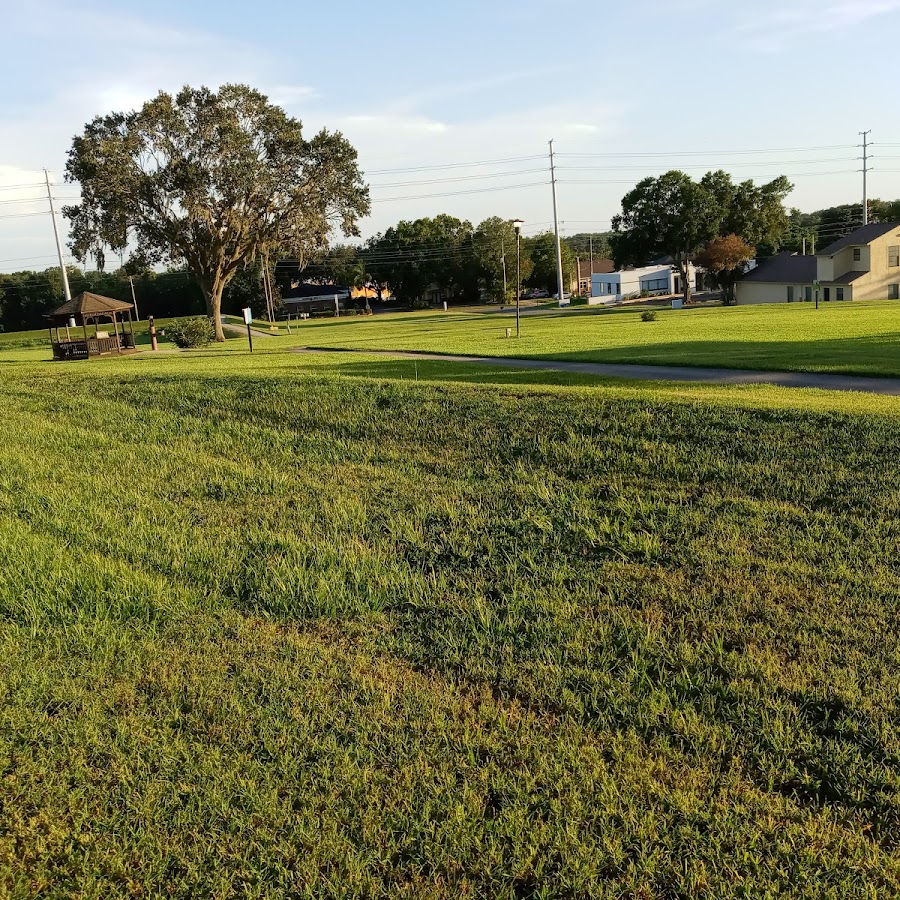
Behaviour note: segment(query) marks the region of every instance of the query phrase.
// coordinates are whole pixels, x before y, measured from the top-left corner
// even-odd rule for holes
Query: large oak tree
[[[681,171],[670,171],[656,178],[645,178],[622,199],[622,213],[614,217],[611,243],[617,264],[646,265],[656,257],[669,256],[681,275],[685,302],[690,300],[689,264],[708,243],[714,239],[735,236],[750,245],[778,247],[790,223],[782,203],[793,187],[786,177],[781,176],[766,184],[757,186],[750,180],[735,184],[725,171],[709,172],[698,183]],[[732,244],[728,252],[733,256],[736,248]]]
[[[691,300],[689,265],[693,257],[706,242],[716,235],[721,215],[716,199],[712,192],[681,171],[670,171],[658,177],[649,177],[642,180],[622,199],[622,213],[613,217],[611,243],[616,264],[646,265],[655,257],[670,256],[681,277],[685,304]]]
[[[145,261],[186,263],[199,280],[219,341],[224,339],[221,322],[222,292],[239,270],[265,255],[287,254],[303,259],[327,245],[330,233],[339,228],[346,236],[358,234],[357,221],[370,210],[369,194],[358,167],[356,149],[340,134],[323,130],[307,141],[300,124],[262,94],[244,85],[225,85],[217,91],[186,86],[175,96],[163,92],[136,111],[98,116],[73,141],[66,169],[67,180],[81,184],[82,202],[64,210],[72,225],[71,250],[81,260],[105,245],[115,251],[132,246]]]

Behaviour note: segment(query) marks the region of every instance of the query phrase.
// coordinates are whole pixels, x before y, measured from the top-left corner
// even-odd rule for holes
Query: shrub
[[[657,314],[655,310],[644,310],[640,315],[641,320],[647,322],[652,322],[657,320]]]
[[[169,325],[166,333],[179,348],[197,348],[207,346],[214,338],[213,326],[207,317],[199,316],[195,317],[178,319]]]

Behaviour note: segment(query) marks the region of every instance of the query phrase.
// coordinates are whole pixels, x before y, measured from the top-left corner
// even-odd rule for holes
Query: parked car
[[[571,293],[564,290],[563,295],[563,299],[567,300],[571,299]],[[560,298],[558,292],[552,295],[552,299],[556,300]]]
[[[540,299],[547,298],[550,296],[546,290],[542,290],[538,289],[533,291],[531,295],[533,299]]]

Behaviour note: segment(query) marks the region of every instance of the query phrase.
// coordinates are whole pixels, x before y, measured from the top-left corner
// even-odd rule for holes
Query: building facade
[[[900,299],[900,223],[870,223],[837,240],[813,256],[781,254],[761,262],[737,284],[736,295],[738,304],[810,301],[817,299],[825,301]]]
[[[668,264],[659,264],[592,275],[592,296],[620,300],[625,297],[638,296],[643,293],[651,295],[673,295],[682,293],[680,275]],[[697,273],[694,267],[689,265],[689,276],[691,289],[696,290]]]

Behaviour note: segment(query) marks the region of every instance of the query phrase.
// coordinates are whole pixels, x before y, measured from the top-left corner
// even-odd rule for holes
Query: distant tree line
[[[193,273],[184,268],[158,272],[127,265],[113,272],[86,271],[74,266],[66,267],[72,296],[84,291],[88,291],[132,303],[132,282],[140,316],[169,317],[202,314],[206,308],[204,293]],[[0,326],[5,332],[41,328],[46,325],[45,314],[64,300],[61,272],[57,266],[41,271],[22,271],[0,275]],[[240,271],[223,291],[222,308],[225,313],[238,314],[243,307],[250,306],[258,316],[266,310],[259,261],[254,265]]]
[[[301,270],[298,264],[296,277],[337,283],[352,287],[390,290],[399,302],[412,307],[427,305],[429,291],[438,291],[452,303],[513,302],[516,290],[516,235],[511,221],[498,217],[488,218],[476,226],[469,221],[442,214],[434,217],[400,222],[358,246],[340,245],[316,256]],[[523,288],[540,289],[552,294],[557,290],[556,242],[552,231],[521,237],[519,267]],[[575,254],[566,242],[561,247],[565,283],[575,277]],[[281,283],[284,289],[287,275],[283,271]]]
[[[684,173],[672,172],[642,181],[626,195],[612,232],[584,233],[564,237],[561,245],[566,286],[575,277],[576,257],[586,262],[593,242],[593,259],[613,258],[617,265],[644,265],[659,257],[670,257],[676,267],[695,261],[704,265],[718,283],[728,301],[748,259],[781,251],[802,252],[812,253],[862,224],[860,204],[845,204],[808,213],[784,209],[783,200],[791,186],[783,177],[766,184],[736,183],[724,172],[709,173],[697,183]],[[402,221],[360,245],[339,244],[277,269],[280,290],[288,290],[293,280],[331,282],[393,295],[394,301],[412,307],[427,305],[429,290],[436,288],[453,303],[511,303],[515,299],[516,239],[511,221],[494,215],[478,224],[443,214],[430,218]],[[198,314],[208,309],[208,299],[195,274],[185,267],[154,272],[138,255],[113,272],[67,268],[72,294],[85,290],[131,302],[131,279],[141,316],[167,317]],[[59,268],[42,270],[0,274],[0,327],[9,331],[44,327],[44,314],[64,299]],[[522,237],[520,265],[523,289],[557,291],[555,240],[552,231]],[[234,314],[249,305],[259,317],[266,311],[260,258],[238,270],[222,292],[221,311]],[[870,200],[870,221],[900,221],[900,201]]]

